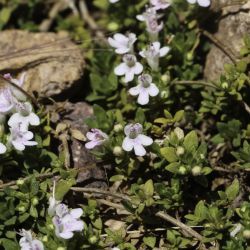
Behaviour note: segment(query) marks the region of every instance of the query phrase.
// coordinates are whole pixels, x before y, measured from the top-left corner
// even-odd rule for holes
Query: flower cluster
[[[165,9],[169,7],[171,4],[172,0],[150,0],[150,4],[154,7],[152,8],[156,10],[162,9]],[[206,7],[210,6],[211,2],[211,0],[186,0],[191,4],[193,4],[197,2],[200,6],[205,7]],[[112,3],[115,3],[119,1],[120,0],[109,0],[111,4]]]
[[[19,243],[21,250],[43,250],[44,248],[43,243],[40,241],[36,239],[33,239],[31,232],[32,231],[27,231],[23,229],[22,229],[19,234],[22,236],[19,242]]]
[[[8,148],[14,147],[16,150],[23,151],[26,146],[32,146],[37,145],[37,142],[33,141],[32,140],[34,136],[32,132],[28,130],[30,125],[35,126],[40,125],[40,120],[38,116],[32,111],[32,105],[26,100],[26,96],[18,89],[12,86],[8,86],[0,90],[0,126],[5,126],[6,120],[9,127],[10,133],[8,137],[6,145],[0,142],[0,155],[6,152]],[[23,73],[20,79],[16,79],[12,78],[10,74],[6,74],[3,76],[17,86],[22,87],[25,79],[25,73]]]
[[[81,208],[73,209],[69,209],[68,206],[55,199],[55,186],[54,184],[53,193],[53,197],[50,197],[49,202],[48,215],[53,216],[52,220],[55,227],[55,233],[57,237],[64,239],[68,239],[72,238],[74,234],[73,232],[77,231],[79,232],[83,230],[84,226],[83,221],[80,220],[81,215],[83,214],[83,210]]]
[[[115,67],[114,72],[117,76],[124,76],[124,82],[128,83],[133,81],[136,75],[138,75],[137,80],[138,84],[127,91],[132,96],[137,96],[137,103],[141,105],[148,105],[150,97],[156,97],[160,92],[157,84],[153,83],[153,79],[151,75],[147,73],[143,73],[144,68],[142,63],[139,62],[136,55],[134,46],[137,40],[137,36],[133,33],[129,33],[126,35],[120,33],[116,33],[113,37],[109,37],[108,41],[111,47],[115,48],[115,53],[122,55],[122,61],[119,65]],[[164,57],[170,52],[170,47],[166,46],[161,47],[161,43],[159,41],[159,35],[163,28],[163,22],[159,20],[163,15],[157,11],[166,9],[171,6],[173,0],[150,0],[145,10],[142,14],[136,16],[138,20],[145,23],[150,42],[143,50],[138,53],[141,57],[145,59],[149,67],[152,72],[160,72],[160,58]],[[142,125],[138,123],[135,124],[129,124],[124,128],[125,138],[122,144],[122,149],[127,152],[134,150],[136,156],[144,156],[146,153],[144,146],[150,146],[154,141],[149,137],[142,134]],[[105,133],[98,129],[95,128],[86,134],[86,138],[90,141],[85,144],[86,149],[92,149],[103,144],[108,138],[108,137]],[[210,0],[186,0],[192,4],[197,2],[200,6],[206,7],[210,5]],[[115,146],[113,151],[116,156],[122,154],[120,146]],[[120,0],[108,0],[112,3],[118,2]]]

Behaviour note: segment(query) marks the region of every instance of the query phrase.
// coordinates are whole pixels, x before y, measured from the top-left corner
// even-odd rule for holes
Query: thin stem
[[[160,211],[156,213],[156,216],[169,222],[179,227],[189,234],[191,236],[195,238],[201,242],[203,242],[203,236],[201,235],[190,227],[181,222],[169,215],[161,211]]]
[[[207,87],[211,87],[215,89],[219,90],[221,89],[214,84],[206,82],[202,80],[193,81],[189,80],[183,80],[179,81],[175,80],[172,82],[171,83],[171,84],[186,85],[201,85]]]
[[[131,201],[130,197],[127,196],[123,194],[119,193],[113,193],[109,191],[104,190],[96,188],[88,188],[76,187],[72,187],[71,190],[77,192],[93,193],[100,194],[113,197],[116,198],[123,199],[121,200]]]
[[[43,179],[54,176],[54,173],[42,173],[44,174],[40,174],[34,177],[37,179]],[[0,189],[3,189],[7,187],[14,186],[16,185],[18,180],[17,181],[11,181],[7,183],[2,184],[0,185]],[[21,180],[25,181],[31,178],[33,177],[31,176],[21,179],[18,179]]]

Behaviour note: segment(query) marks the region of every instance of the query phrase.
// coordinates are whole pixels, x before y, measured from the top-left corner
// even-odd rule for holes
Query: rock
[[[244,5],[240,7],[233,6],[231,7],[226,7],[223,11],[221,19],[218,25],[218,29],[214,36],[225,45],[225,47],[230,49],[235,55],[239,55],[240,50],[243,45],[243,36],[250,33],[250,1]],[[224,72],[224,63],[231,63],[231,60],[218,48],[213,44],[211,49],[207,56],[204,74],[206,79],[211,80],[209,81],[214,81],[218,80],[220,76]]]
[[[15,76],[23,72],[27,72],[27,75],[24,88],[29,92],[37,92],[40,97],[51,97],[62,93],[67,90],[82,77],[85,63],[81,49],[68,38],[66,33],[57,34],[48,32],[46,33],[31,33],[27,31],[17,30],[8,30],[0,32],[0,69],[1,73],[12,72]]]
[[[99,167],[95,159],[91,154],[85,147],[83,142],[71,137],[68,141],[70,152],[71,163],[71,167],[78,168],[79,170],[78,172],[77,183],[85,187],[89,187],[102,188],[107,189],[106,178],[104,168],[108,168],[108,166]],[[52,106],[47,106],[47,110],[51,113],[51,119],[53,123],[58,124],[58,122],[67,124],[70,129],[78,130],[85,135],[89,129],[84,123],[84,119],[93,115],[92,107],[87,104],[83,102],[74,103],[66,102],[59,102]]]

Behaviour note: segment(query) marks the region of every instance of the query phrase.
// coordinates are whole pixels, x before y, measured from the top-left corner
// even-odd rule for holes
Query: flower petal
[[[155,51],[158,52],[160,49],[160,42],[156,41],[157,42],[153,42],[152,45]]]
[[[128,70],[128,65],[127,67],[126,63],[121,63],[121,64],[117,66],[114,70],[114,73],[119,76],[125,75],[125,74]]]
[[[158,95],[159,91],[158,87],[154,84],[153,83],[151,84],[150,85],[148,89],[148,91],[149,95],[153,97],[154,96]]]
[[[0,154],[4,154],[5,153],[7,149],[5,145],[1,143],[0,144]]]
[[[80,208],[75,208],[77,209],[72,209],[70,212],[70,213],[74,219],[76,219],[80,218],[83,213],[83,210]]]
[[[143,71],[143,67],[141,63],[137,62],[136,63],[134,69],[133,67],[134,72],[137,76],[139,74]]]
[[[90,149],[92,149],[99,145],[100,145],[101,142],[99,141],[89,141],[91,142],[87,142],[85,145],[85,148]]]
[[[127,137],[125,137],[124,141],[123,139],[122,148],[126,151],[131,151],[133,149],[134,145],[134,141],[131,139]]]
[[[124,54],[129,52],[129,48],[125,47],[121,47],[119,48],[118,48],[114,51],[118,54]]]
[[[135,96],[139,95],[140,91],[140,86],[138,86],[130,88],[128,92],[129,92],[130,95]]]
[[[170,50],[171,49],[167,46],[163,47],[160,49],[160,57],[165,57],[163,56],[167,55]]]
[[[131,69],[130,69],[126,72],[125,77],[125,82],[127,83],[133,80],[134,78],[134,71]]]
[[[149,137],[145,135],[141,134],[140,135],[139,134],[137,138],[140,140],[140,141],[142,145],[147,146],[151,145],[153,142],[152,138]]]
[[[208,7],[210,4],[210,0],[198,0],[199,5],[203,7]]]
[[[138,156],[144,156],[146,154],[146,150],[144,148],[141,144],[136,144],[134,147],[135,154]]]
[[[119,48],[119,43],[115,40],[113,38],[109,37],[108,39],[108,43],[111,44],[109,45],[115,48]]]
[[[141,89],[141,90],[140,92],[137,100],[139,104],[144,105],[146,105],[149,101],[149,94],[147,90],[145,89]]]
[[[31,113],[29,116],[30,125],[34,126],[38,126],[40,123],[40,119],[39,118],[35,113]]]

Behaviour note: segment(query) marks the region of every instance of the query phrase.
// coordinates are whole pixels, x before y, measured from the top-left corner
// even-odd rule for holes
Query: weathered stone
[[[225,45],[225,49],[229,48],[235,55],[239,55],[240,50],[243,45],[243,36],[250,33],[250,1],[244,5],[240,7],[233,6],[223,9],[222,17],[218,25],[218,29],[214,36]],[[220,49],[215,46],[217,45],[212,45],[211,49],[207,56],[205,68],[205,78],[211,81],[215,80],[216,82],[224,70],[224,63],[231,63],[231,61],[225,53]]]
[[[81,185],[87,187],[103,188],[107,188],[105,170],[104,172],[104,167],[97,166],[97,162],[91,154],[85,147],[83,142],[71,137],[71,138],[68,142],[70,151],[71,167],[77,168],[79,169],[78,173],[77,182]],[[78,130],[84,135],[89,131],[88,127],[84,124],[84,120],[88,117],[93,116],[93,108],[86,103],[82,102],[74,103],[66,102],[56,103],[56,104],[52,106],[48,106],[47,109],[51,114],[52,121],[56,124],[59,122],[67,124],[70,129],[74,129]]]
[[[55,33],[32,33],[20,30],[8,30],[0,32],[0,69],[1,73],[12,72],[16,75],[22,72],[27,72],[27,75],[24,88],[30,92],[37,92],[40,97],[49,97],[60,94],[68,89],[76,82],[80,79],[83,74],[84,68],[84,59],[81,49],[68,38],[66,33],[57,34]]]

